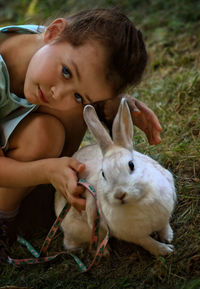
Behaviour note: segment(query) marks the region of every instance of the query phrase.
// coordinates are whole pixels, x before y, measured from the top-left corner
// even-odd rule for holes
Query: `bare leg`
[[[83,118],[83,110],[82,106],[78,105],[76,106],[75,106],[69,110],[63,111],[54,110],[47,107],[42,107],[42,106],[37,110],[40,111],[40,112],[50,114],[56,117],[63,125],[65,129],[65,136],[66,134],[65,144],[63,150],[62,155],[67,156],[72,156],[72,155],[79,147],[85,133],[86,129],[87,128]]]
[[[6,156],[13,159],[23,161],[23,162],[36,160],[41,158],[56,157],[60,156],[64,145],[65,138],[65,134],[63,126],[60,121],[53,116],[46,114],[37,113],[33,113],[24,119],[18,126],[13,134],[10,139],[9,145],[9,149]],[[25,188],[22,183],[22,188],[0,188],[0,209],[6,211],[14,210],[15,208],[19,207],[22,200],[26,195],[30,192],[31,188]]]

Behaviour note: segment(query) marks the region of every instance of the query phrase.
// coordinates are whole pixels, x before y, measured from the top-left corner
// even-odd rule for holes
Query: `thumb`
[[[79,173],[84,171],[86,166],[85,164],[81,163],[78,168],[77,172]]]
[[[137,102],[135,98],[131,97],[128,95],[127,94],[125,98],[128,104],[130,111],[135,113],[139,113],[141,112],[139,107],[137,106]]]
[[[85,164],[82,163],[77,160],[72,158],[70,164],[71,169],[75,170],[77,172],[82,172],[85,168]]]

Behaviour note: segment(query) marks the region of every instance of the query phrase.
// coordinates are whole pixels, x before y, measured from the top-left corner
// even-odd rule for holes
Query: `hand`
[[[85,191],[84,187],[77,184],[78,180],[78,178],[77,174],[81,172],[85,169],[85,165],[76,160],[77,159],[66,157],[61,157],[63,158],[52,159],[48,159],[47,161],[49,181],[55,188],[57,190],[67,199],[67,201],[79,211],[84,210],[85,208],[86,203],[85,199],[81,198],[81,194]]]
[[[100,102],[95,104],[95,107],[101,120],[103,120],[111,131],[113,120],[116,114],[122,97],[125,97],[129,106],[133,122],[137,127],[144,131],[146,135],[148,140],[151,145],[158,144],[161,142],[160,133],[162,129],[158,120],[158,119],[152,110],[150,109],[143,103],[129,95],[119,95],[121,96],[106,101],[104,102]]]
[[[132,98],[131,96],[127,96],[126,98],[131,112],[133,123],[139,128],[144,131],[150,144],[153,145],[159,144],[161,141],[160,133],[162,130],[161,126],[157,117],[152,110],[148,108],[145,104],[136,99]]]

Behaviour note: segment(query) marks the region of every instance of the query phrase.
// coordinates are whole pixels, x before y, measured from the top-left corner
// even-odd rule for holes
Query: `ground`
[[[114,239],[109,240],[112,251],[110,258],[102,260],[100,264],[88,273],[81,273],[71,256],[64,255],[59,257],[54,261],[45,264],[19,267],[7,266],[1,267],[0,286],[13,285],[31,288],[88,288],[101,288],[106,289],[131,288],[144,289],[148,288],[157,289],[196,289],[200,288],[200,179],[200,53],[200,7],[198,1],[154,1],[133,1],[133,5],[127,1],[120,1],[121,6],[142,30],[146,42],[149,55],[149,63],[143,79],[140,85],[128,92],[144,102],[157,114],[163,128],[162,135],[162,143],[157,146],[149,146],[143,133],[136,129],[134,135],[135,149],[149,155],[171,171],[175,178],[178,201],[171,222],[174,233],[174,239],[175,253],[165,258],[161,257],[155,258],[138,246]],[[31,242],[39,250],[48,228],[37,231],[31,235]],[[58,250],[62,250],[62,233],[59,231],[50,249],[50,254]],[[12,248],[11,256],[28,256],[28,252],[17,243]],[[80,252],[80,256],[88,265],[89,259],[87,252]],[[82,145],[86,144],[91,141],[91,137],[88,133]],[[116,1],[100,1],[105,6]]]

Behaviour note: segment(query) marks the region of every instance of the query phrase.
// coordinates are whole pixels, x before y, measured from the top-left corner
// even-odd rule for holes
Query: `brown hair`
[[[110,9],[93,9],[89,10],[81,11],[71,16],[67,17],[67,22],[68,24],[60,36],[60,40],[66,39],[68,41],[74,46],[78,46],[83,44],[89,40],[98,40],[105,48],[107,59],[106,66],[107,70],[105,75],[107,80],[112,86],[115,94],[121,93],[126,88],[132,85],[136,84],[140,81],[147,62],[147,55],[145,46],[141,32],[136,29],[131,21],[123,13]]]

